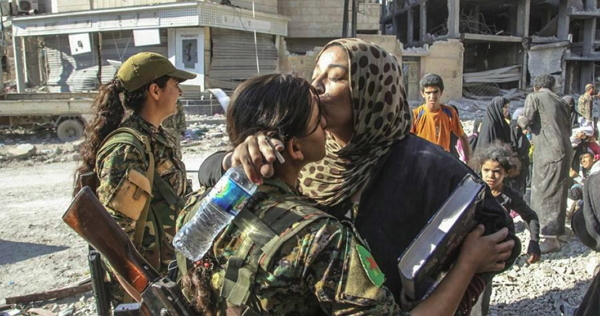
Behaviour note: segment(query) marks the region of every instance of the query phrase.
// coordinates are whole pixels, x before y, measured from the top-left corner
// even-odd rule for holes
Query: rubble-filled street
[[[90,278],[86,258],[87,244],[61,221],[61,217],[70,202],[73,172],[78,158],[77,143],[62,143],[49,133],[25,134],[17,133],[2,133],[0,140],[0,199],[4,206],[0,212],[0,298],[7,299],[57,289],[76,286]],[[559,252],[543,256],[539,264],[528,265],[524,254],[509,271],[495,278],[490,315],[561,315],[558,307],[563,301],[574,306],[578,303],[589,285],[595,267],[600,260],[600,254],[587,249],[575,237],[565,243]],[[195,138],[184,142],[183,157],[188,170],[196,170],[207,155],[225,147],[224,124],[210,125],[192,124],[188,130],[188,136]],[[89,290],[64,299],[13,305],[4,309],[23,315],[95,315],[95,303]],[[516,222],[519,237],[526,246],[529,235],[523,222],[517,217]],[[187,176],[195,181],[196,173],[190,172]],[[14,158],[15,153],[21,155],[19,159]],[[467,129],[472,124],[464,122]]]

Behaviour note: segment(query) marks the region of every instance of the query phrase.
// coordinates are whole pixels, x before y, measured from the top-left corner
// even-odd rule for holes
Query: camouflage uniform
[[[187,127],[186,124],[185,112],[184,111],[183,104],[178,99],[177,104],[177,113],[169,117],[163,121],[162,125],[169,134],[173,137],[177,154],[180,159],[181,157],[181,139]]]
[[[136,221],[110,206],[113,198],[123,182],[129,170],[136,170],[145,176],[148,170],[148,160],[145,153],[131,145],[125,144],[116,144],[100,152],[97,157],[96,170],[100,183],[97,189],[97,194],[100,200],[123,230],[132,238],[136,227]],[[176,205],[169,205],[155,184],[156,180],[152,186],[152,195],[144,235],[142,241],[140,252],[159,272],[166,273],[167,265],[176,258],[171,244],[175,231],[175,222],[180,210]],[[173,189],[174,194],[181,198],[192,190],[187,186],[185,167],[183,163],[176,155],[173,143],[162,128],[156,128],[134,113],[129,119],[122,123],[120,127],[130,127],[149,137],[155,160],[155,177],[158,176]]]
[[[278,236],[278,240],[286,240],[279,246],[274,248],[269,256],[266,251],[257,261],[260,266],[257,270],[254,281],[250,286],[251,291],[250,300],[262,310],[257,312],[263,315],[316,315],[320,314],[337,315],[405,315],[394,301],[393,295],[383,284],[385,278],[362,241],[358,238],[350,224],[344,224],[318,210],[279,180],[265,179],[265,184],[259,187],[260,192],[266,193],[267,198],[248,210],[266,223],[274,206],[279,207],[279,219],[297,213],[299,220],[287,228]],[[226,267],[231,258],[237,256],[249,234],[263,235],[264,231],[256,232],[256,229],[241,229],[235,224],[230,224],[213,243],[213,252],[217,263],[213,268],[212,282],[217,292],[222,293],[226,275]],[[185,213],[191,207],[186,207],[178,221],[178,227],[194,215]],[[294,233],[289,232],[296,227],[302,227],[302,223],[313,216],[322,216]],[[255,246],[248,256],[252,258],[260,246]],[[277,226],[275,220],[269,227]]]
[[[577,109],[579,113],[586,121],[591,123],[593,120],[592,121],[593,103],[593,96],[589,95],[586,91],[586,93],[582,94],[578,100],[578,105]]]

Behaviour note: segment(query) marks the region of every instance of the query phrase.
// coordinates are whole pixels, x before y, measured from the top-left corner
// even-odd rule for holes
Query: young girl
[[[503,183],[505,178],[519,169],[519,161],[509,145],[500,142],[496,142],[484,150],[479,151],[473,158],[471,165],[473,169],[480,172],[482,178],[487,184],[498,201],[509,213],[512,210],[519,214],[526,223],[530,232],[530,241],[527,250],[529,257],[527,262],[531,264],[540,260],[541,254],[539,243],[539,233],[540,227],[537,214],[526,204],[521,195]]]

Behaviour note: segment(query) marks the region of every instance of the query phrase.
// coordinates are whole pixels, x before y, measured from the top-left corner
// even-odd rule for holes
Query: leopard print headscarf
[[[381,158],[389,152],[392,143],[403,138],[409,133],[412,121],[403,82],[402,70],[395,56],[391,55],[376,44],[359,39],[340,39],[332,41],[325,46],[317,58],[328,48],[334,45],[339,45],[347,51],[350,76],[350,84],[354,126],[354,133],[350,142],[343,149],[328,133],[326,145],[326,156],[322,161],[307,165],[300,174],[300,188],[303,193],[323,205],[334,205],[352,196],[363,184]]]

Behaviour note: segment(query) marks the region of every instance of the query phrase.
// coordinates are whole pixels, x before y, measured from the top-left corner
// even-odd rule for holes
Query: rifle
[[[105,279],[107,273],[103,267],[100,253],[96,251],[93,247],[89,246],[88,253],[88,262],[93,289],[94,296],[96,303],[96,307],[98,316],[110,316],[110,297],[107,283]],[[98,186],[98,179],[94,171],[90,171],[78,175],[78,188],[82,188],[88,186],[94,192]]]
[[[139,311],[146,316],[164,315],[179,316],[196,315],[188,304],[177,284],[169,279],[161,277],[155,269],[141,256],[127,236],[112,218],[89,187],[83,187],[75,197],[62,219],[66,223],[101,254],[109,263],[118,277],[120,283],[139,304]]]

